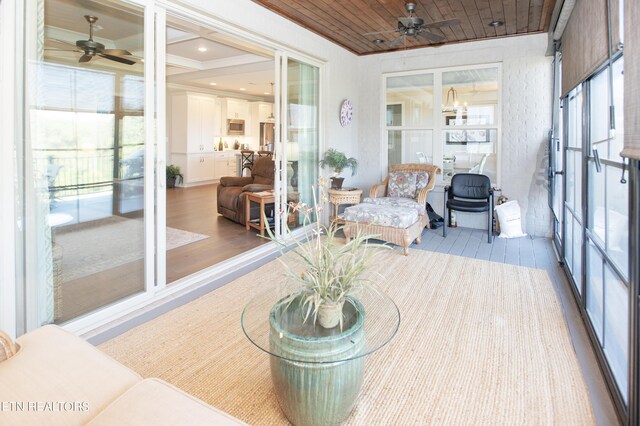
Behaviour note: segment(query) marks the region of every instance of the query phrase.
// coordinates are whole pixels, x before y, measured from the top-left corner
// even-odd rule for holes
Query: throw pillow
[[[416,174],[411,172],[391,172],[388,185],[388,189],[387,196],[392,197],[415,198],[416,194]]]
[[[421,190],[426,187],[429,181],[429,173],[427,172],[416,172],[416,192],[420,191]]]
[[[18,347],[9,336],[4,333],[0,330],[0,362],[10,358],[17,353]]]

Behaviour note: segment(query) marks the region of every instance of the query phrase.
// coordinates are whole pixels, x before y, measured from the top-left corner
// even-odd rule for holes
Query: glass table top
[[[304,321],[306,308],[301,302],[305,296],[296,285],[282,283],[268,287],[260,287],[244,309],[241,318],[242,329],[247,338],[262,351],[274,356],[288,361],[315,364],[340,362],[360,358],[372,353],[383,347],[395,336],[400,324],[400,313],[394,301],[381,291],[373,289],[365,289],[347,297],[342,312],[342,326],[325,329],[318,322],[314,323],[312,314]]]

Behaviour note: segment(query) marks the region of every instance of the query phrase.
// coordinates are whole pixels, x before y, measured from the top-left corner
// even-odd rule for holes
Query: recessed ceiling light
[[[269,95],[271,93],[267,92],[264,92],[265,95]]]
[[[198,51],[202,52],[206,52],[207,50],[207,48],[203,46],[202,47],[198,47]]]
[[[209,85],[215,86],[218,84],[214,82],[212,82],[208,84],[211,84]]]
[[[487,25],[495,28],[500,27],[504,25],[504,21],[498,20],[494,20]]]
[[[385,40],[378,38],[379,39],[374,39],[372,42],[376,44],[381,44],[385,43]]]
[[[247,88],[241,88],[238,90],[243,91],[247,90],[245,89]]]

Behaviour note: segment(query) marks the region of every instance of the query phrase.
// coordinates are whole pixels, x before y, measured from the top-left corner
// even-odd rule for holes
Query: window
[[[629,240],[628,217],[629,202],[628,193],[628,184],[621,182],[623,163],[620,154],[624,135],[623,110],[623,58],[619,57],[611,67],[613,84],[610,90],[609,66],[605,67],[585,83],[589,88],[587,111],[589,135],[586,157],[588,174],[587,225],[586,311],[623,400],[627,403],[628,359],[628,326],[629,316],[628,293],[629,261],[628,244]],[[610,128],[609,108],[612,93],[615,112],[614,130]]]
[[[448,182],[455,173],[475,173],[488,175],[493,182],[497,182],[497,144],[499,136],[499,67],[495,65],[459,68],[452,70],[431,70],[389,75],[386,79],[386,128],[388,165],[412,162],[423,162],[436,164],[443,168],[443,179]]]

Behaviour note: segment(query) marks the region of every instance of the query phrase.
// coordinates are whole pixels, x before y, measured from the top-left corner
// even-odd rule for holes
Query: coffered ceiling
[[[385,52],[385,51],[425,47],[439,44],[418,36],[409,36],[396,46],[391,46],[391,42],[397,37],[398,18],[408,16],[403,0],[252,0],[259,4],[359,55]],[[416,7],[414,15],[424,19],[425,24],[447,20],[458,19],[460,24],[430,29],[431,33],[444,37],[444,43],[472,41],[546,31],[556,0],[414,0]],[[500,26],[489,26],[492,21],[500,21],[504,24]],[[382,39],[383,43],[375,44],[374,39]],[[379,34],[366,34],[373,32],[384,32]]]

